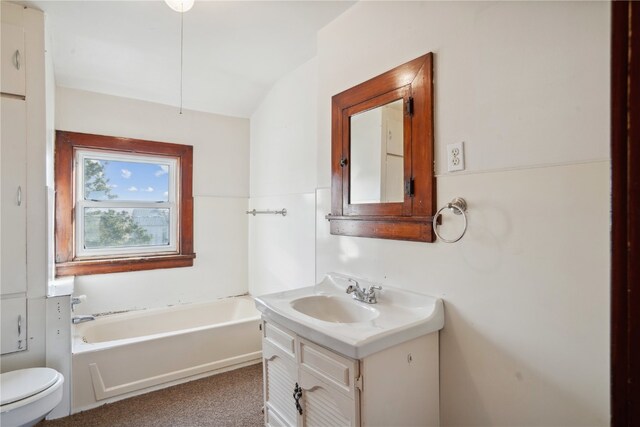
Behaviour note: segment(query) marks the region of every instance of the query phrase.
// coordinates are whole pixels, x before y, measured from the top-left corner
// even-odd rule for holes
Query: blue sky
[[[167,201],[168,197],[169,177],[167,165],[117,161],[110,161],[98,160],[105,165],[105,174],[111,188],[111,192],[116,195],[118,200]]]

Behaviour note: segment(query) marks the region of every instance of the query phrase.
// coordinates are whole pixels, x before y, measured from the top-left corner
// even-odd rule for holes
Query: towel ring
[[[439,209],[434,216],[432,222],[433,226],[433,230],[438,239],[446,243],[453,243],[457,242],[465,235],[467,228],[467,219],[466,214],[467,206],[466,202],[463,198],[457,197],[445,206]],[[437,218],[441,215],[442,211],[447,208],[454,212],[454,214],[463,216],[464,224],[463,230],[461,234],[455,239],[448,239],[444,238],[438,233],[437,228]]]

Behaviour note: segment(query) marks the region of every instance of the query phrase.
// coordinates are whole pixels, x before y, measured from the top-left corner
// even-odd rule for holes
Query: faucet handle
[[[86,295],[79,295],[81,296],[73,297],[72,296],[71,303],[71,310],[74,311],[75,311],[75,306],[83,302],[87,299]]]
[[[382,290],[382,286],[377,285],[373,285],[369,287],[369,293],[374,292],[376,290]]]
[[[350,278],[349,277],[348,282],[353,283],[348,286],[346,290],[346,293],[350,294],[355,291],[360,291],[359,283],[354,279]]]

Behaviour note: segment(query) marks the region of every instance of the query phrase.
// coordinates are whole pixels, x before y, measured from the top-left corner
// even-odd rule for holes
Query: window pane
[[[84,246],[88,249],[117,248],[155,246],[166,246],[170,245],[169,209],[163,208],[119,208],[115,209],[93,208],[84,208]]]
[[[84,200],[111,200],[168,202],[169,180],[169,164],[111,160],[84,157]]]

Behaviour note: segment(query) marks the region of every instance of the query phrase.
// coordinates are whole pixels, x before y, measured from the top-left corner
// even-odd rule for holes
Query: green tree
[[[85,232],[86,244],[89,247],[134,246],[148,244],[151,240],[151,235],[142,227],[135,222],[133,216],[127,211],[118,211],[111,209],[107,211],[96,211],[89,213],[85,219],[85,223],[88,225],[92,222],[98,222],[97,229],[89,236]],[[91,221],[91,216],[95,217]],[[99,218],[99,221],[94,220]]]
[[[111,199],[117,198],[117,196],[111,192],[111,187],[109,184],[109,180],[105,174],[105,168],[108,164],[108,161],[85,160],[84,169],[84,184],[85,198],[90,198],[91,192],[100,192],[105,194],[106,198]]]
[[[123,210],[119,211],[112,209],[105,211],[98,209],[90,209],[85,215],[85,245],[89,248],[94,248],[120,246],[133,246],[146,244],[150,242],[152,237],[143,227],[136,223],[132,215],[128,212]],[[106,161],[98,161],[86,160],[84,166],[84,190],[86,198],[90,198],[93,192],[103,193],[106,198],[110,200],[116,199],[117,195],[112,193],[109,181],[105,174]]]

